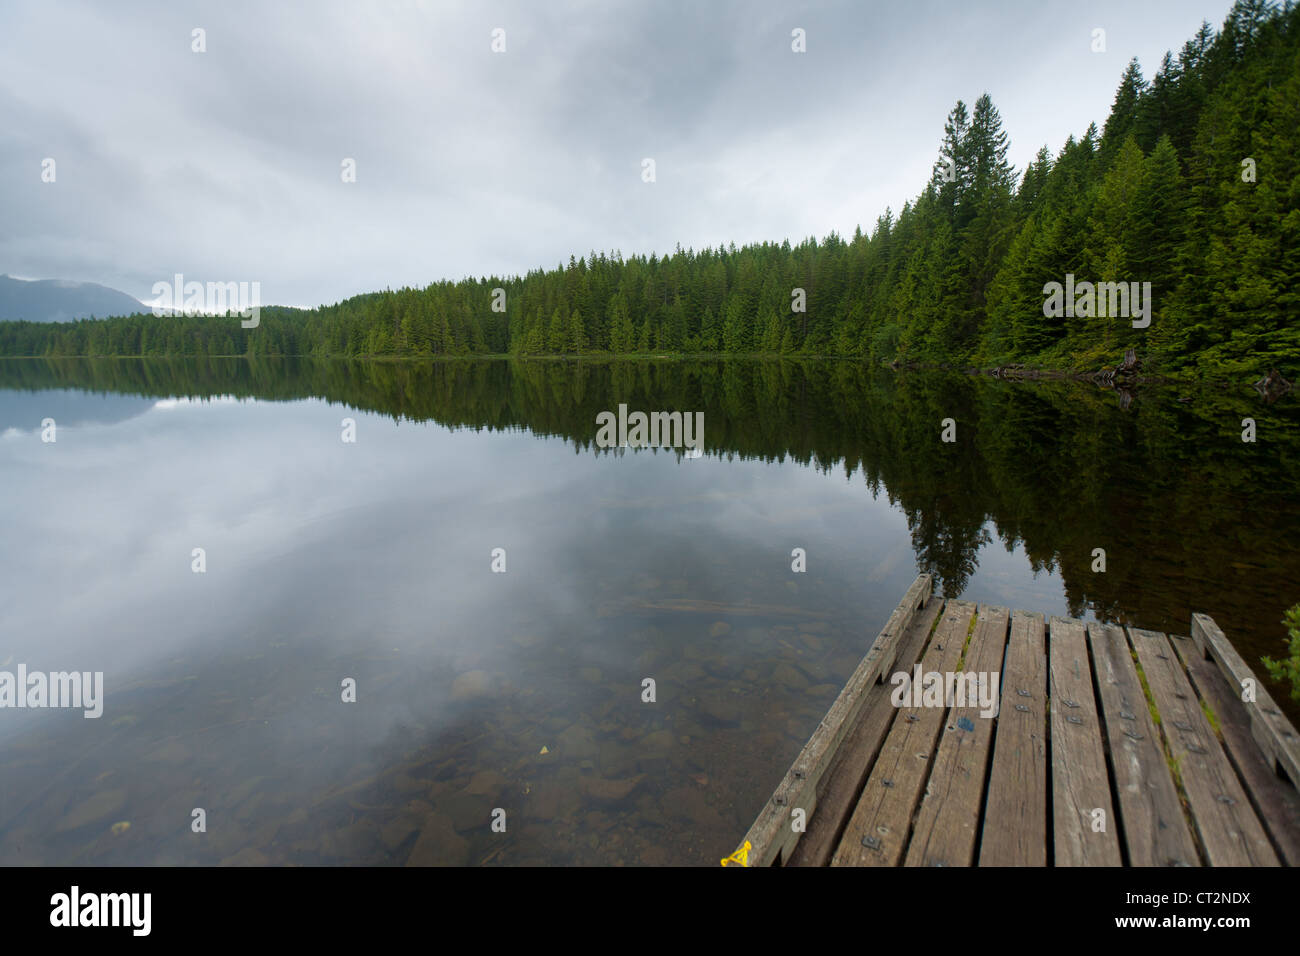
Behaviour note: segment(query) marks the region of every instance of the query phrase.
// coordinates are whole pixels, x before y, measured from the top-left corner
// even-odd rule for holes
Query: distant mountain
[[[97,318],[128,315],[149,311],[142,302],[122,292],[94,283],[63,280],[23,280],[0,274],[0,321],[22,319],[39,322],[63,322],[93,316]]]

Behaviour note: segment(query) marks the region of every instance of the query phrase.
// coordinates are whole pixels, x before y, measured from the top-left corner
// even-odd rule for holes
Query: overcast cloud
[[[927,180],[951,105],[990,92],[1010,135],[1012,161],[1021,170],[1042,144],[1057,152],[1067,136],[1103,122],[1126,61],[1137,55],[1149,80],[1166,49],[1177,51],[1205,18],[1218,29],[1230,0],[982,3],[749,2],[299,3],[6,2],[0,8],[0,274],[96,281],[149,300],[153,284],[179,272],[197,281],[261,281],[261,302],[310,306],[375,289],[551,267],[594,249],[639,253],[840,233],[846,236],[917,194]],[[340,181],[344,157],[357,161],[357,183]],[[806,30],[807,53],[791,52],[791,30]],[[1092,30],[1105,28],[1107,52],[1091,52]],[[491,52],[491,30],[505,29],[506,53]],[[206,53],[191,52],[193,28],[206,30]],[[40,181],[45,157],[57,162],[57,182]],[[641,181],[645,157],[655,159],[657,182]]]

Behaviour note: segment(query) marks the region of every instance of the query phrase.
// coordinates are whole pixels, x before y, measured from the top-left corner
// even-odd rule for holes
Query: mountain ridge
[[[66,322],[93,316],[99,318],[122,316],[148,311],[144,303],[121,291],[97,283],[63,279],[20,279],[7,274],[0,274],[0,320],[22,320],[38,322]]]

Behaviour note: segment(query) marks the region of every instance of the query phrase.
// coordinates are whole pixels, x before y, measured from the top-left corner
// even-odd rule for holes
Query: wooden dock
[[[929,574],[915,580],[833,705],[759,814],[742,843],[745,865],[918,866],[1288,866],[1300,863],[1300,737],[1211,618],[1194,614],[1190,637],[991,607],[933,596]],[[930,699],[902,696],[903,678],[932,673],[970,677]],[[997,708],[981,707],[976,690],[980,681]]]

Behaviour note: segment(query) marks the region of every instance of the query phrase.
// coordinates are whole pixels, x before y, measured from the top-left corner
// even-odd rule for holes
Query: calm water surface
[[[1125,411],[1112,393],[1077,385],[1004,383],[942,374],[879,374],[854,363],[378,363],[96,361],[0,362],[0,669],[104,671],[103,718],[65,710],[0,710],[0,862],[7,864],[716,864],[736,843],[918,570],[929,570],[950,596],[1184,632],[1193,609],[1212,613],[1250,660],[1282,650],[1281,612],[1300,598],[1296,472],[1300,425],[1292,400],[1265,406],[1247,390],[1146,391]],[[705,412],[704,455],[593,448],[596,413],[624,402],[632,409]],[[1261,441],[1242,445],[1240,419],[1256,417]],[[958,442],[939,442],[942,418],[957,420]],[[41,442],[41,419],[56,419],[57,442]],[[1092,573],[1093,548],[1107,549],[1107,573]],[[791,572],[792,549],[806,550],[807,573]],[[355,419],[356,443],[342,442],[343,418]],[[656,681],[656,702],[641,701],[644,678]],[[206,833],[191,831],[194,809],[206,811]],[[205,549],[206,572],[192,571],[193,549]],[[492,572],[495,548],[505,549],[506,573]],[[342,701],[344,680],[355,680],[356,702]],[[507,830],[490,829],[499,807]]]

